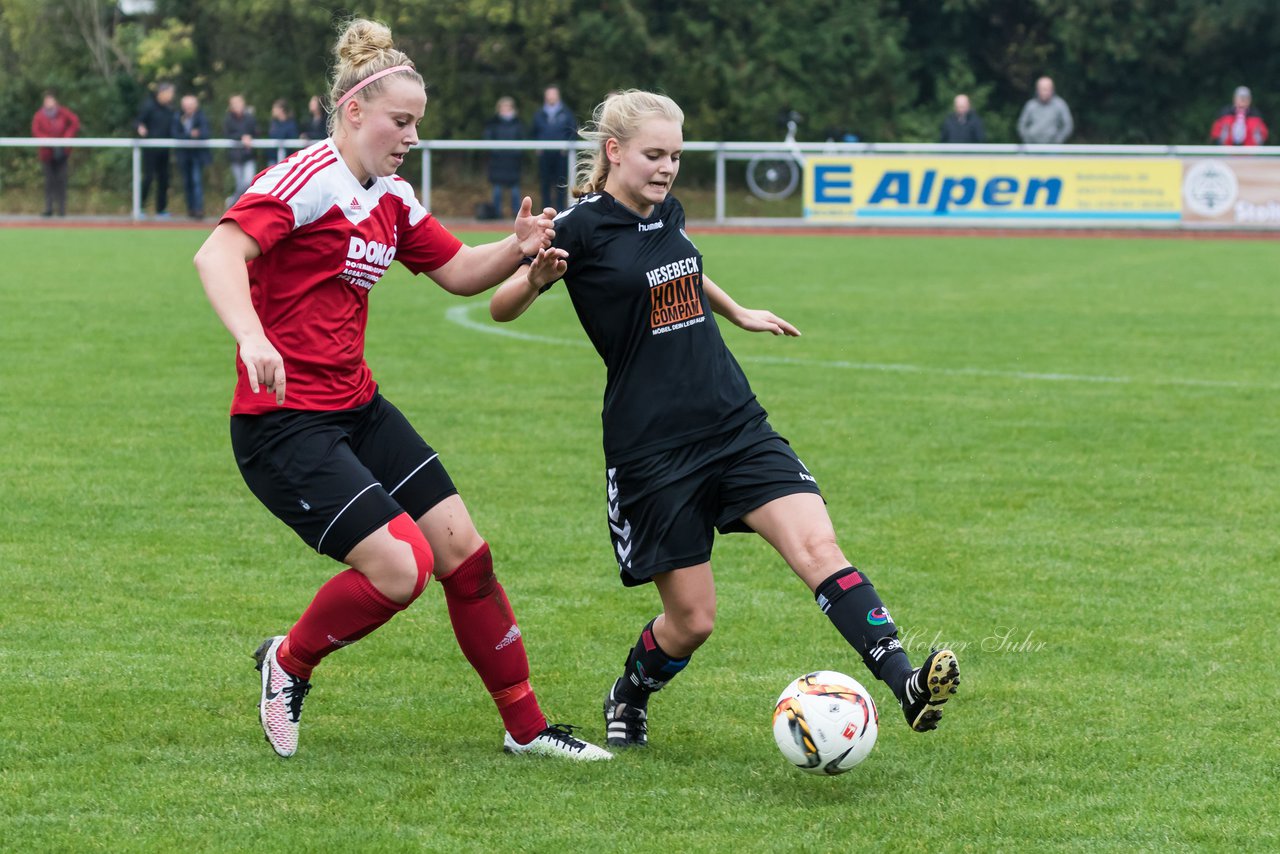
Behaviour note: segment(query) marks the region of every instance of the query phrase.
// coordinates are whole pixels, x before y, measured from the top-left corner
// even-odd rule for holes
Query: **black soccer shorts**
[[[817,483],[785,439],[773,431],[763,414],[742,426],[722,434],[607,468],[608,524],[622,582],[627,587],[648,583],[657,574],[710,561],[716,528],[721,534],[751,532],[741,516],[777,498],[796,493],[822,494]]]
[[[377,393],[368,404],[354,409],[328,412],[286,410],[260,415],[234,415],[231,419],[232,446],[241,474],[253,494],[312,548],[341,562],[360,541],[402,512],[416,519],[457,490],[438,456],[391,403]]]

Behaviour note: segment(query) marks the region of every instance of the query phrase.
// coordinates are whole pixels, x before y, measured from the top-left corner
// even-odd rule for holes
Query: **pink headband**
[[[403,71],[415,71],[414,67],[407,65],[397,65],[371,75],[361,81],[346,92],[335,104],[335,108],[339,107],[362,89],[376,81],[391,74]]]

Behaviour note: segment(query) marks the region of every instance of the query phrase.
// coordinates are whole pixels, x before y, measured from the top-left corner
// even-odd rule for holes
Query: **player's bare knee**
[[[668,624],[684,645],[696,648],[705,643],[711,635],[714,629],[715,613],[714,609],[698,609],[675,615],[668,614]]]
[[[709,639],[714,629],[714,620],[710,618],[700,621],[696,621],[689,626],[689,641],[692,645],[700,647]]]
[[[808,532],[800,538],[795,553],[792,557],[793,566],[797,571],[813,568],[822,568],[838,564],[842,566],[847,565],[833,531],[828,529]]]
[[[417,585],[418,573],[416,565],[400,562],[393,571],[384,575],[385,583],[384,595],[396,602],[406,606],[416,599],[419,589]]]
[[[396,604],[406,606],[411,603],[416,596],[415,590],[417,585],[418,572],[413,560],[402,554],[382,554],[351,563],[352,567],[364,575],[380,594]]]
[[[436,551],[435,576],[442,581],[451,575],[480,552],[487,547],[487,543],[475,529],[464,532],[454,532],[441,542],[436,542]]]
[[[478,548],[456,564],[454,568],[447,573],[438,576],[447,596],[469,599],[483,599],[493,593],[498,583],[493,568],[493,560],[488,544],[480,538]]]

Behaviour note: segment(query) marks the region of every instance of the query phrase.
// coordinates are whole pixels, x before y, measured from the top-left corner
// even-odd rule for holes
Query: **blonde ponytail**
[[[372,75],[399,66],[409,66],[408,70],[400,73],[409,75],[421,85],[425,84],[410,58],[395,47],[390,29],[382,23],[365,19],[357,18],[348,22],[341,30],[333,49],[337,60],[326,108],[330,116],[328,130],[331,135],[339,119],[339,112],[336,108],[338,101]],[[362,101],[376,97],[385,85],[385,78],[370,83],[360,89],[355,97]]]
[[[575,184],[573,195],[577,197],[603,191],[608,177],[610,164],[604,146],[611,137],[624,144],[635,136],[645,119],[655,117],[683,124],[684,114],[677,104],[667,96],[640,90],[627,90],[609,96],[594,109],[591,121],[579,131],[579,136],[591,146],[579,152],[575,168]]]

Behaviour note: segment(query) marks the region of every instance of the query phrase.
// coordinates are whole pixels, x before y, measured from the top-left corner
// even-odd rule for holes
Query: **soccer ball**
[[[778,698],[773,717],[773,729],[776,742],[784,757],[801,770],[814,774],[835,775],[848,771],[863,761],[873,748],[878,734],[878,714],[874,701],[862,685],[847,675],[832,671],[817,671],[798,678],[788,685]]]

